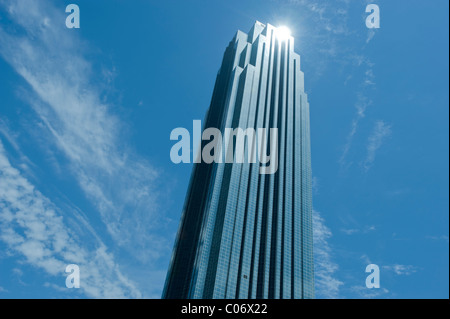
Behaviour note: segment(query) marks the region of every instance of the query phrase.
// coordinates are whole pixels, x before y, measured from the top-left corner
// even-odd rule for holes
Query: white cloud
[[[373,69],[374,65],[369,59],[361,55],[353,55],[352,57],[354,65],[358,67],[364,67],[365,70],[362,82],[360,83],[360,87],[357,95],[357,99],[355,105],[356,113],[352,121],[351,125],[351,129],[347,137],[339,162],[343,166],[348,165],[346,160],[349,152],[353,143],[354,136],[357,134],[359,125],[362,119],[365,118],[367,109],[373,104],[373,100],[369,96],[367,90],[375,86],[375,77]]]
[[[360,258],[365,264],[366,265],[372,264],[372,263],[369,257],[367,256],[369,255],[363,254]]]
[[[342,232],[348,235],[351,235],[355,233],[359,233],[361,231],[358,229],[341,229]]]
[[[13,268],[12,270],[13,274],[14,274],[19,277],[23,276],[23,271],[21,269],[17,268]]]
[[[339,298],[339,292],[340,286],[344,284],[334,276],[338,269],[338,265],[332,260],[331,249],[328,243],[328,239],[332,236],[330,229],[325,225],[325,221],[318,212],[313,211],[313,223],[314,245],[315,271],[315,281],[316,297],[330,299]]]
[[[442,235],[440,236],[426,236],[427,239],[429,239],[437,241],[443,241],[447,242],[448,245],[449,241],[449,236],[447,235]]]
[[[319,193],[319,187],[320,189],[319,185],[320,187],[319,179],[315,176],[313,176],[312,179],[312,186],[313,194],[315,194],[315,195]]]
[[[92,251],[82,247],[77,237],[67,226],[59,209],[35,188],[16,168],[12,167],[0,141],[0,239],[8,245],[8,249],[25,257],[25,262],[42,269],[53,276],[63,276],[67,264],[75,263],[79,265],[82,281],[81,288],[88,296],[98,298],[124,298],[129,297],[136,298],[141,297],[140,291],[121,272],[112,255],[108,253],[104,244],[99,241],[95,241],[95,247]],[[21,269],[14,268],[12,272],[21,278],[22,273]],[[60,282],[64,285],[63,277]]]
[[[375,30],[373,29],[369,29],[367,33],[367,36],[366,43],[368,43],[374,38],[375,34]]]
[[[7,32],[0,27],[0,55],[22,76],[32,89],[32,93],[26,99],[34,109],[45,129],[39,133],[45,136],[49,148],[56,146],[69,161],[69,168],[82,190],[97,208],[105,225],[116,242],[142,261],[147,261],[163,253],[157,248],[170,249],[169,242],[163,237],[154,234],[161,224],[161,208],[158,204],[158,194],[155,185],[158,172],[145,160],[136,155],[124,141],[123,137],[124,125],[112,111],[112,107],[103,101],[101,88],[93,84],[99,82],[91,64],[83,56],[84,43],[58,21],[65,21],[64,12],[53,7],[46,2],[27,0],[23,1],[2,1],[1,4],[6,7],[13,21],[24,31],[23,36]],[[103,73],[107,83],[114,71]]]
[[[367,226],[362,228],[352,228],[348,229],[344,228],[341,229],[342,232],[348,235],[356,234],[357,233],[366,234],[368,233],[376,230],[376,227],[372,225],[371,226]]]
[[[372,101],[367,99],[364,95],[358,94],[357,102],[355,103],[356,115],[352,121],[351,130],[347,136],[347,140],[344,146],[342,155],[339,162],[343,165],[346,161],[346,159],[352,145],[354,136],[356,135],[358,127],[360,122],[365,116],[366,109],[372,104]]]
[[[371,134],[368,139],[367,150],[367,154],[366,158],[364,162],[364,168],[366,171],[370,169],[374,162],[377,150],[381,147],[384,141],[387,137],[391,135],[391,126],[387,124],[383,121],[377,121],[373,130]]]
[[[365,74],[364,85],[368,86],[372,86],[375,85],[374,78],[375,78],[372,67],[366,70]]]
[[[393,265],[383,266],[384,269],[391,271],[398,275],[403,275],[407,276],[411,275],[419,270],[419,268],[412,265],[407,265],[395,264]]]

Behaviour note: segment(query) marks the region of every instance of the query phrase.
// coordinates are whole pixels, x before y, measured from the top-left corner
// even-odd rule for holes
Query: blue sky
[[[371,1],[351,0],[325,1],[312,0],[234,1],[155,1],[133,0],[88,1],[0,0],[0,298],[160,298],[192,166],[188,164],[175,165],[170,160],[170,132],[177,127],[192,128],[192,120],[203,119],[210,101],[216,74],[226,47],[238,29],[247,32],[255,21],[289,26],[296,40],[296,50],[301,56],[306,88],[311,108],[311,128],[314,204],[316,295],[320,298],[449,298],[449,264],[449,158],[448,91],[449,81],[448,2],[441,0],[426,1],[410,0]],[[72,263],[80,265],[81,289],[65,288],[65,266]],[[81,13],[81,29],[67,29],[65,8],[68,3],[78,3]],[[365,8],[368,3],[378,3],[381,14],[381,29],[367,29]],[[381,288],[367,290],[365,267],[371,263],[377,264],[381,271]]]

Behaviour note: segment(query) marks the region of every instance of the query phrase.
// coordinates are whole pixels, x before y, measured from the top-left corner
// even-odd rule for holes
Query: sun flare
[[[284,26],[281,26],[277,28],[277,36],[280,40],[285,41],[283,40],[288,40],[291,36],[291,31],[288,27]]]

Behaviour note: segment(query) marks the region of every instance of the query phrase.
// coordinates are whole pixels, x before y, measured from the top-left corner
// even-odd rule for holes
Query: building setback
[[[238,31],[226,50],[216,82],[210,107],[204,121],[204,128],[218,128],[223,133],[226,128],[278,128],[278,168],[274,174],[260,174],[260,163],[195,163],[193,169],[162,297],[182,299],[189,298],[208,298],[283,299],[314,298],[312,205],[309,106],[304,89],[304,75],[300,68],[300,56],[294,52],[294,39],[279,28],[257,22],[248,34]],[[209,141],[202,141],[202,149]]]

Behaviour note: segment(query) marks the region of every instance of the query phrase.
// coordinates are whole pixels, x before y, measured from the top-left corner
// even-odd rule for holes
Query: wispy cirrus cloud
[[[339,292],[340,288],[343,284],[343,282],[336,278],[336,274],[335,274],[339,267],[333,260],[330,246],[329,246],[328,241],[332,234],[329,228],[325,225],[325,221],[318,211],[313,211],[313,232],[314,236],[315,280],[316,297],[319,298],[332,299],[339,298]]]
[[[348,165],[346,162],[348,154],[352,145],[355,134],[356,135],[360,121],[365,117],[365,113],[367,109],[372,103],[372,101],[362,94],[358,94],[358,98],[355,104],[356,112],[355,116],[352,121],[351,125],[351,129],[348,135],[347,134],[347,139],[345,145],[344,145],[342,154],[339,161],[341,165]]]
[[[347,158],[355,137],[357,135],[360,123],[366,116],[367,111],[374,103],[370,93],[376,84],[375,77],[373,69],[375,65],[366,56],[359,54],[354,54],[352,57],[354,67],[360,68],[363,73],[362,78],[358,86],[356,101],[354,105],[355,111],[356,111],[351,123],[351,129],[347,136],[339,161],[340,165],[345,168],[351,165],[353,162],[348,162]]]
[[[85,44],[70,30],[66,29],[61,21],[65,21],[64,12],[55,8],[48,2],[27,0],[13,1],[4,0],[0,2],[7,12],[14,26],[19,32],[9,32],[0,27],[0,54],[32,88],[26,100],[37,114],[44,128],[40,133],[45,137],[50,148],[54,145],[68,160],[70,171],[87,197],[97,208],[103,221],[112,237],[120,246],[125,247],[137,258],[143,261],[148,261],[161,255],[161,249],[167,249],[169,242],[154,233],[164,220],[159,211],[157,190],[154,186],[158,177],[158,170],[144,159],[135,154],[122,137],[126,125],[113,113],[113,106],[107,104],[102,97],[102,89],[93,83],[101,82],[93,67],[84,56]]]
[[[367,33],[367,36],[366,43],[369,43],[374,37],[376,33],[374,29],[369,29]]]
[[[93,248],[89,249],[80,241],[80,234],[75,234],[67,224],[68,219],[73,223],[85,218],[74,210],[70,213],[64,213],[34,187],[26,178],[22,176],[19,170],[13,167],[7,157],[3,146],[0,141],[0,239],[6,243],[9,251],[21,254],[25,258],[25,262],[42,269],[53,276],[60,276],[63,283],[66,265],[73,263],[79,264],[82,281],[80,289],[88,296],[96,298],[138,298],[142,295],[133,282],[128,279],[120,270],[112,255],[94,233],[89,233],[90,229],[86,229]],[[15,269],[14,273],[22,274],[20,270]],[[63,284],[59,288],[65,289]]]
[[[392,126],[387,124],[382,120],[376,122],[373,130],[371,134],[368,139],[367,148],[367,153],[366,158],[363,164],[364,169],[367,171],[371,168],[375,160],[377,150],[381,147],[386,138],[390,136],[392,132]]]
[[[447,235],[441,235],[439,236],[426,236],[427,239],[430,239],[436,241],[443,241],[447,243],[448,245],[449,241],[449,236]]]
[[[407,265],[396,264],[392,265],[382,266],[384,267],[382,268],[390,271],[392,271],[397,275],[401,275],[408,276],[413,274],[417,272],[419,269],[418,267],[411,265]]]
[[[49,165],[55,165],[55,171],[65,178],[72,179],[94,208],[87,215],[71,206],[70,194],[60,194],[62,198],[50,198],[43,195],[26,179],[20,179],[24,185],[7,184],[2,178],[2,199],[15,192],[14,198],[8,197],[7,206],[16,208],[3,211],[2,238],[12,252],[24,256],[29,263],[43,269],[51,275],[58,275],[61,268],[68,261],[89,267],[84,289],[89,297],[147,297],[158,298],[165,274],[165,265],[161,266],[161,258],[166,258],[171,250],[171,242],[166,235],[168,222],[165,218],[158,191],[161,187],[160,171],[134,151],[127,138],[128,127],[117,115],[117,106],[107,101],[104,94],[111,90],[110,83],[115,70],[106,70],[97,64],[91,63],[92,48],[79,37],[77,32],[65,28],[64,23],[66,17],[63,10],[54,6],[53,2],[25,0],[20,1],[0,0],[0,9],[8,21],[0,26],[0,56],[23,78],[25,85],[18,90],[18,96],[34,110],[25,120],[33,121],[32,125],[22,126],[19,136],[6,122],[0,122],[0,133],[21,156],[27,153],[23,151],[20,137],[25,136],[33,140],[46,156]],[[149,281],[137,289],[125,275],[133,279],[142,277]],[[92,240],[81,240],[76,234],[78,230],[89,231]],[[13,171],[16,177],[20,177],[19,167],[13,168],[9,163],[2,168],[7,172]],[[44,221],[45,214],[51,214],[50,225]],[[70,241],[64,246],[58,236],[66,238]],[[30,193],[26,201],[20,193],[26,191]],[[3,159],[11,158],[3,148]],[[19,207],[24,209],[20,215],[15,214]],[[25,176],[33,175],[33,171],[28,169]],[[61,255],[59,246],[66,252]]]
[[[347,235],[360,234],[366,234],[368,233],[376,230],[376,227],[372,225],[370,226],[366,226],[362,228],[342,228],[341,231]]]

